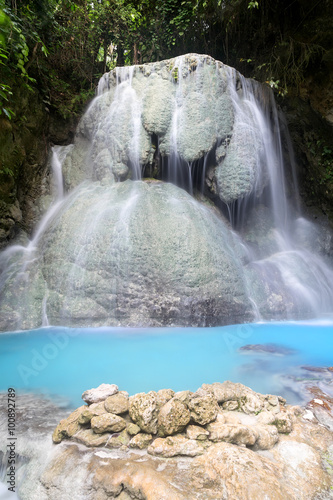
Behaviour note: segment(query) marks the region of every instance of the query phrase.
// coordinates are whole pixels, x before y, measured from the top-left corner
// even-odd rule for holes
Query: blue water
[[[297,396],[282,381],[292,375],[295,380],[300,378],[299,367],[305,365],[329,367],[333,365],[333,319],[319,321],[246,324],[212,328],[168,328],[160,329],[97,328],[72,329],[60,327],[52,327],[22,332],[4,333],[0,335],[0,391],[6,391],[9,386],[20,392],[32,392],[62,397],[72,406],[80,406],[82,392],[103,383],[114,383],[131,394],[169,388],[176,391],[188,389],[194,391],[204,383],[228,380],[245,384],[260,392],[280,394],[297,402]],[[283,348],[282,354],[241,353],[238,348],[250,344],[269,344]]]

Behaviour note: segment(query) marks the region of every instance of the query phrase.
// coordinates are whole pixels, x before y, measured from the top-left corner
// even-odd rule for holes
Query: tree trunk
[[[117,45],[117,66],[124,66],[125,62],[124,57],[124,51],[123,47],[119,42]]]
[[[138,63],[138,56],[137,45],[135,41],[133,51],[134,51],[133,62],[134,65],[137,65]]]

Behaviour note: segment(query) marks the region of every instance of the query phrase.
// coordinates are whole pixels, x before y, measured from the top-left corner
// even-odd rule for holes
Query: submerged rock
[[[283,355],[291,355],[297,352],[293,349],[282,346],[275,344],[250,344],[240,347],[239,350],[242,353],[249,353],[247,352],[254,353],[264,354]]]

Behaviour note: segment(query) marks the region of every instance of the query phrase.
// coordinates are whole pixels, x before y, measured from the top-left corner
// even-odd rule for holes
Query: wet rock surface
[[[43,258],[39,264],[35,262],[29,272],[29,298],[26,297],[25,285],[6,288],[2,295],[2,308],[7,312],[0,321],[18,321],[26,328],[38,326],[41,317],[43,297],[48,288],[47,311],[49,322],[54,325],[75,326],[160,326],[164,325],[213,326],[230,321],[237,322],[252,318],[252,311],[247,295],[241,264],[236,257],[235,243],[224,219],[216,215],[215,211],[197,201],[182,189],[168,183],[150,183],[128,181],[112,185],[82,185],[70,195],[62,211],[42,238]]]
[[[321,413],[315,414],[316,405],[330,417],[333,405],[330,397],[313,388],[313,400],[304,408],[287,405],[285,400],[281,397],[256,393],[246,386],[227,381],[223,383],[205,384],[193,394],[188,391],[178,393],[183,400],[174,398],[178,395],[170,391],[143,393],[129,397],[133,418],[145,425],[153,425],[155,431],[151,433],[144,431],[132,421],[130,412],[122,413],[127,427],[120,432],[105,431],[101,434],[95,433],[88,422],[79,425],[78,420],[87,408],[100,412],[104,402],[81,407],[63,419],[54,432],[55,445],[48,452],[46,463],[34,479],[34,487],[23,497],[29,500],[55,500],[61,498],[67,499],[66,490],[72,484],[73,499],[102,500],[109,498],[124,500],[137,497],[151,500],[162,499],[203,499],[244,498],[255,500],[262,498],[288,500],[316,500],[329,497],[332,485],[331,463],[333,456],[333,436]],[[192,419],[172,435],[164,437],[158,436],[158,427],[161,413],[168,416],[174,407],[179,418],[182,409],[186,421],[193,396],[205,397],[208,393],[218,409],[214,420],[206,424],[198,424]],[[255,398],[257,412],[249,412],[249,407],[243,405],[232,411],[222,408],[227,401],[241,402],[245,396]],[[66,427],[64,421],[68,425],[75,423],[80,429],[74,434],[61,432]],[[167,397],[163,399],[157,397],[159,393]],[[105,415],[111,415],[104,406]],[[123,394],[118,392],[110,398]],[[59,436],[63,439],[59,445]],[[36,460],[35,454],[30,460]]]
[[[315,415],[316,405],[329,416],[333,406],[331,398],[314,388],[307,408],[290,406],[279,396],[259,394],[240,384],[225,382],[221,384],[206,384],[195,392],[202,394],[219,394],[218,412],[214,421],[200,426],[191,420],[182,431],[167,437],[159,437],[157,433],[148,433],[132,422],[128,412],[122,414],[127,427],[119,432],[106,431],[101,434],[94,432],[89,421],[78,422],[87,409],[106,415],[113,415],[105,410],[104,401],[82,406],[70,414],[67,410],[33,396],[19,395],[17,426],[18,479],[24,477],[24,481],[19,481],[19,495],[26,500],[78,500],[82,498],[94,500],[142,498],[147,499],[213,500],[227,498],[257,500],[263,498],[270,500],[314,500],[330,498],[332,482],[333,435],[321,414]],[[232,411],[223,409],[224,400],[237,401],[249,393],[260,402],[261,408],[255,413],[244,412],[241,407]],[[147,398],[153,405],[136,404],[136,420],[147,408],[153,408],[151,415],[159,414],[165,405],[170,405],[172,398],[157,405],[158,399],[155,393]],[[7,417],[4,404],[0,404],[0,428],[4,430]],[[184,407],[189,404],[191,393],[184,391],[180,394]],[[5,459],[6,440],[1,438],[0,455]],[[133,397],[145,402],[145,393]],[[52,431],[56,444],[51,443]],[[121,390],[115,395],[124,395]],[[174,393],[162,391],[164,395]]]
[[[298,318],[331,310],[333,301],[333,275],[329,261],[332,257],[332,231],[325,226],[325,234],[313,224],[300,217],[294,221],[294,208],[289,211],[283,175],[284,168],[274,98],[268,87],[242,77],[237,71],[204,54],[187,54],[176,58],[137,66],[118,68],[103,76],[98,87],[99,92],[78,124],[74,142],[60,162],[61,192],[57,207],[51,202],[50,179],[46,179],[45,194],[39,203],[50,216],[30,251],[18,238],[15,247],[0,257],[1,281],[0,330],[9,331],[39,327],[43,321],[53,325],[72,326],[216,326],[251,321],[259,313],[264,319]],[[10,212],[5,207],[3,229],[0,212],[0,239],[14,233],[23,208],[11,203]],[[319,255],[329,257],[327,264]]]

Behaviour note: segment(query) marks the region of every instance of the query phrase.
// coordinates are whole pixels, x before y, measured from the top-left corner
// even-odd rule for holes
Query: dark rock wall
[[[29,91],[26,87],[16,86],[13,90],[13,100],[10,107],[16,113],[10,121],[2,115],[0,119],[0,247],[4,246],[22,230],[30,234],[40,215],[36,202],[39,196],[48,192],[49,174],[48,160],[51,143],[70,143],[74,133],[75,125],[72,121],[66,122],[56,115],[49,112],[42,101],[37,90]]]
[[[299,97],[284,99],[281,103],[281,107],[285,115],[294,150],[296,171],[300,193],[302,207],[302,211],[307,215],[314,209],[319,215],[327,217],[333,224],[333,125],[317,110],[313,109],[309,100],[305,101]]]

